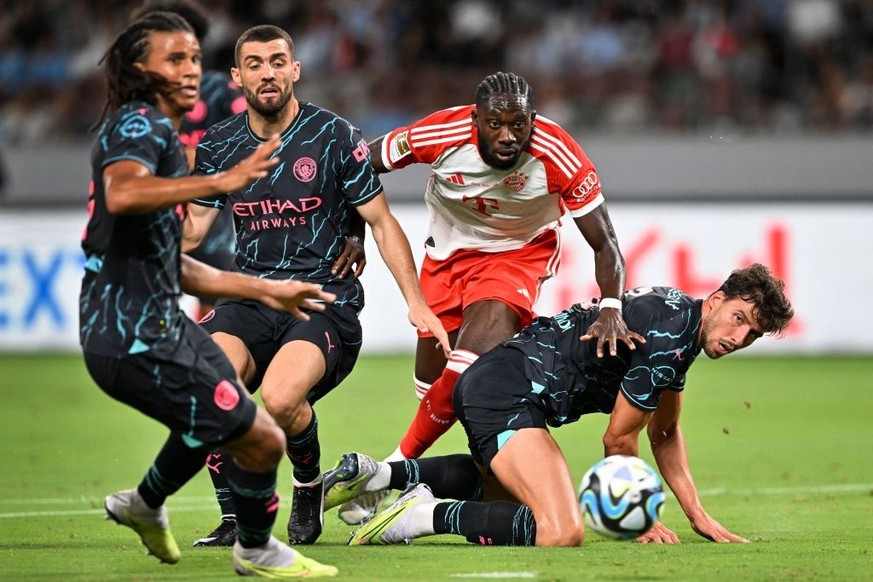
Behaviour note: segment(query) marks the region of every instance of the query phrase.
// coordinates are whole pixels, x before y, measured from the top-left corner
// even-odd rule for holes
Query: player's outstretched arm
[[[645,412],[631,404],[621,391],[619,392],[603,438],[605,458],[614,455],[626,455],[639,456],[639,434],[649,421],[652,413]],[[642,543],[679,543],[678,536],[659,522],[645,534],[636,539]]]
[[[113,214],[139,214],[170,208],[197,198],[207,198],[237,190],[260,178],[266,177],[269,169],[278,162],[278,158],[271,158],[282,142],[276,134],[269,140],[263,143],[247,158],[229,170],[206,176],[193,176],[170,178],[154,176],[144,164],[130,160],[122,160],[106,166],[103,171],[107,210]]]
[[[182,255],[181,284],[183,290],[190,294],[223,297],[237,297],[257,300],[274,309],[285,311],[304,321],[310,318],[303,310],[324,311],[326,303],[331,303],[337,298],[334,294],[323,291],[319,285],[290,280],[279,281],[259,278],[233,272],[219,270],[194,259],[186,255]]]
[[[594,252],[595,260],[595,277],[601,292],[601,297],[621,299],[624,291],[626,277],[624,260],[620,252],[616,237],[604,203],[582,217],[574,218],[576,225]],[[584,341],[595,339],[597,343],[596,352],[598,357],[603,357],[605,347],[612,356],[616,355],[619,341],[623,342],[633,351],[636,347],[634,342],[645,343],[645,339],[639,334],[628,329],[620,309],[612,308],[602,308],[597,319],[580,339]]]
[[[708,539],[718,542],[748,542],[745,538],[731,533],[708,514],[701,504],[690,470],[684,439],[679,422],[683,396],[681,392],[665,390],[658,406],[648,424],[648,436],[653,454],[663,478],[672,491],[695,532]],[[658,530],[653,530],[642,536],[640,541],[665,541],[658,538],[666,531],[673,534],[662,525]]]
[[[377,173],[387,173],[389,170],[382,156],[382,149],[384,140],[386,136],[384,135],[369,143],[368,145],[370,152],[371,162],[374,168]]]
[[[448,335],[439,319],[428,306],[420,288],[415,264],[407,237],[389,209],[384,192],[356,209],[370,226],[380,253],[398,285],[408,305],[408,319],[419,331],[432,333],[442,347],[447,357],[450,351]]]

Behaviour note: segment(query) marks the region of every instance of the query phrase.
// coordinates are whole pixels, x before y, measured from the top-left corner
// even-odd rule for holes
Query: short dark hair
[[[131,21],[137,20],[150,12],[160,11],[176,13],[185,19],[191,26],[197,39],[202,43],[208,34],[210,17],[205,7],[195,0],[145,0],[134,9],[131,14]]]
[[[155,106],[157,100],[157,95],[166,84],[166,79],[157,74],[139,69],[134,64],[142,61],[148,56],[149,44],[148,37],[150,32],[175,32],[179,31],[193,33],[193,29],[187,21],[173,12],[150,12],[132,23],[119,35],[99,62],[104,66],[104,73],[107,89],[107,97],[99,119],[91,129],[96,129],[105,118],[124,104],[131,101],[142,101]]]
[[[526,99],[531,109],[534,109],[534,95],[533,88],[528,84],[524,78],[514,73],[497,72],[486,77],[477,87],[474,94],[474,103],[478,106],[499,95],[515,95],[520,97]]]
[[[186,20],[194,30],[194,34],[201,43],[209,32],[209,13],[204,5],[194,0],[145,0],[130,13],[130,21],[138,20],[150,12],[174,12]]]
[[[242,45],[249,42],[267,42],[279,39],[283,39],[289,44],[292,59],[294,55],[294,44],[292,38],[285,30],[273,25],[258,25],[248,29],[240,36],[235,45],[234,58],[236,66],[239,67],[241,50]]]
[[[759,263],[755,263],[745,268],[734,270],[725,282],[719,288],[725,295],[727,299],[734,299],[739,298],[753,304],[753,313],[762,327],[765,333],[779,335],[787,328],[794,315],[794,310],[784,291],[784,282],[774,277],[766,266]]]

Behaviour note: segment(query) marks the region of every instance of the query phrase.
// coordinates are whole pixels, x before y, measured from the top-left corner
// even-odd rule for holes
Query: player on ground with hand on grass
[[[280,578],[335,576],[338,570],[307,558],[271,536],[279,502],[276,493],[276,470],[284,449],[284,436],[274,420],[250,398],[224,354],[205,332],[185,316],[178,303],[181,291],[253,298],[305,320],[335,298],[314,284],[291,281],[280,282],[220,271],[180,254],[184,204],[194,198],[237,189],[266,176],[275,163],[271,158],[281,141],[274,135],[240,163],[210,177],[188,177],[187,162],[177,132],[182,117],[197,101],[201,72],[199,44],[188,22],[173,13],[153,12],[129,25],[117,38],[104,57],[108,95],[92,155],[93,176],[88,201],[89,218],[82,242],[86,260],[80,300],[80,339],[88,372],[105,393],[168,426],[171,434],[138,487],[109,495],[105,501],[107,517],[136,531],[149,552],[165,563],[177,563],[181,555],[170,530],[165,501],[202,469],[207,452],[216,446],[226,450],[230,488],[238,507],[237,540],[232,552],[235,569],[241,574]]]
[[[459,375],[483,353],[509,338],[532,320],[541,284],[557,273],[560,257],[559,219],[566,210],[594,252],[595,277],[603,298],[599,316],[583,333],[595,339],[597,354],[609,356],[622,344],[633,348],[633,341],[642,341],[623,322],[619,298],[625,286],[625,266],[602,193],[599,174],[578,143],[559,125],[536,114],[533,88],[518,74],[500,72],[487,76],[475,89],[474,104],[441,110],[375,140],[370,146],[376,171],[394,171],[416,163],[429,164],[433,170],[424,192],[430,215],[430,228],[425,242],[426,256],[420,273],[421,286],[429,304],[448,331],[453,351],[448,358],[434,347],[432,334],[419,332],[414,381],[420,405],[405,435],[388,460],[419,457],[454,424],[451,392]],[[357,523],[372,514],[381,497],[371,496],[343,505],[339,516],[348,523]]]
[[[562,453],[549,431],[593,412],[611,415],[603,439],[604,455],[639,455],[639,433],[645,429],[659,470],[697,534],[716,542],[745,542],[706,513],[701,503],[690,471],[680,420],[687,371],[701,351],[713,360],[747,347],[764,334],[778,334],[787,328],[794,311],[783,290],[784,286],[761,264],[734,271],[715,293],[696,301],[677,289],[664,287],[638,288],[625,293],[621,304],[628,327],[648,340],[634,351],[621,344],[615,357],[599,358],[594,343],[579,338],[598,316],[598,307],[577,305],[552,317],[540,317],[514,337],[480,357],[458,380],[452,402],[468,437],[471,455],[455,455],[380,463],[362,453],[349,453],[325,476],[326,507],[335,506],[361,493],[408,488],[396,502],[353,534],[350,544],[391,544],[433,534],[456,534],[483,545],[578,546],[583,540],[585,532],[575,486]],[[637,540],[646,543],[679,543],[677,535],[660,522]],[[435,498],[458,500],[439,502]]]

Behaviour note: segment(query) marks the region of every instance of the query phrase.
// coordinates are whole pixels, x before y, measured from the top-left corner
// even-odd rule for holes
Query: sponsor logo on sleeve
[[[365,139],[361,139],[357,144],[355,148],[352,153],[355,159],[359,164],[368,158],[370,152],[369,147]]]
[[[598,190],[600,187],[600,182],[599,177],[596,172],[592,170],[592,171],[588,173],[573,191],[573,196],[580,199],[585,199],[594,191]]]

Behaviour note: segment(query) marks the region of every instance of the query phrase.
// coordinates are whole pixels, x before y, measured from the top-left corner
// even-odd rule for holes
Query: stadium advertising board
[[[784,339],[777,341],[760,340],[755,353],[864,353],[873,351],[873,312],[852,304],[853,297],[866,297],[865,289],[873,289],[873,269],[863,257],[873,246],[873,205],[848,204],[832,207],[814,204],[779,205],[775,204],[614,204],[609,208],[627,264],[628,286],[665,285],[678,287],[697,297],[715,289],[731,270],[757,260],[766,264],[785,281],[798,315]],[[79,241],[85,216],[76,212],[12,212],[0,215],[0,351],[23,351],[77,348],[77,302],[83,262]],[[364,350],[370,353],[414,350],[415,334],[407,319],[403,301],[371,238],[367,238],[368,264],[363,278],[368,302],[363,314]],[[577,301],[587,301],[597,295],[591,251],[571,221],[564,217],[561,274],[543,285],[538,305],[538,312],[549,315]],[[421,262],[428,215],[421,206],[396,205],[393,209],[410,238],[417,262]]]

